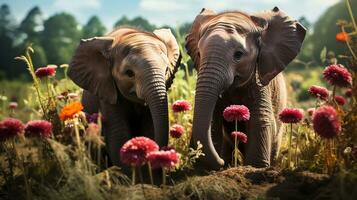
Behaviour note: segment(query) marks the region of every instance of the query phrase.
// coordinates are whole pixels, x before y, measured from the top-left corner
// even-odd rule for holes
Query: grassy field
[[[184,53],[181,68],[178,72],[171,88],[168,92],[169,102],[170,125],[179,124],[184,126],[184,134],[179,138],[170,138],[169,143],[180,154],[179,162],[169,170],[163,167],[169,173],[163,173],[162,177],[166,184],[156,180],[156,184],[143,184],[140,176],[127,176],[117,167],[109,167],[108,158],[104,152],[105,147],[101,130],[101,116],[90,122],[77,104],[81,97],[82,91],[65,76],[51,76],[39,79],[31,62],[32,51],[29,47],[24,55],[19,57],[28,69],[33,82],[1,81],[0,100],[1,111],[0,116],[0,128],[4,137],[0,137],[0,199],[206,199],[269,199],[273,198],[290,199],[352,199],[356,197],[357,157],[357,131],[356,78],[353,79],[352,95],[343,97],[347,100],[345,105],[338,104],[334,97],[338,95],[345,95],[346,89],[329,84],[323,76],[324,67],[313,67],[303,70],[290,70],[285,73],[289,94],[289,107],[303,110],[303,119],[295,124],[287,124],[279,158],[276,167],[267,169],[256,169],[249,167],[230,167],[221,171],[196,173],[194,163],[198,157],[203,156],[200,147],[192,150],[189,145],[192,122],[192,109],[181,113],[174,113],[170,107],[177,100],[187,100],[193,107],[196,76],[196,72],[188,70],[189,57]],[[315,115],[309,116],[307,108],[314,108],[318,110],[325,106],[329,106],[336,111],[336,119],[341,130],[332,137],[327,138],[313,128]],[[311,97],[308,91],[313,84],[326,87],[332,91],[327,99],[321,100]],[[40,130],[34,133],[37,137],[28,134],[28,130],[33,120],[45,120],[41,126],[50,123],[53,131]],[[351,58],[351,64],[347,66],[353,77],[357,59]],[[57,74],[65,74],[68,65],[61,65],[56,68]],[[15,122],[5,123],[9,117],[20,120]],[[148,171],[148,165],[134,171]],[[183,45],[183,39],[179,36],[178,41]],[[334,131],[327,128],[324,133]],[[11,126],[8,132],[2,131]],[[25,131],[20,128],[26,124]],[[328,119],[324,125],[331,123]],[[148,176],[142,178],[148,181]]]

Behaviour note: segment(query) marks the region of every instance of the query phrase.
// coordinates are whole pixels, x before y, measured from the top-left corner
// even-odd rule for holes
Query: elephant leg
[[[103,131],[105,138],[106,146],[108,153],[113,165],[122,166],[120,162],[120,157],[119,153],[120,149],[125,142],[130,138],[130,128],[127,117],[127,109],[130,109],[128,105],[124,105],[125,101],[117,104],[110,104],[100,100],[100,105],[104,120],[103,121]]]
[[[88,91],[87,90],[83,90],[82,100],[81,101],[84,108],[84,110],[83,111],[90,114],[95,113],[97,113],[99,110],[100,101],[98,97],[92,94]]]
[[[252,92],[251,96],[253,99],[250,104],[248,103],[251,114],[250,119],[247,124],[247,132],[248,140],[245,151],[245,164],[250,165],[256,167],[269,167],[271,163],[272,143],[274,136],[276,132],[276,125],[271,99],[269,88],[267,87],[256,86]]]

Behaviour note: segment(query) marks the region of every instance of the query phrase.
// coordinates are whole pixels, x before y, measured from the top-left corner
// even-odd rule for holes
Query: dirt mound
[[[208,200],[223,199],[227,200],[234,199],[287,199],[291,200],[298,199],[340,199],[334,194],[333,189],[334,182],[328,175],[306,172],[278,171],[274,169],[258,169],[251,167],[238,167],[219,172],[215,172],[205,176],[197,176],[189,177],[179,183],[172,186],[168,186],[161,188],[155,186],[143,185],[138,185],[126,187],[121,186],[114,189],[113,198],[118,199],[210,199]]]

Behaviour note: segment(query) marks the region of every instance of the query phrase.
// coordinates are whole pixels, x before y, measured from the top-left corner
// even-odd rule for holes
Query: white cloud
[[[141,8],[145,10],[158,11],[177,11],[187,9],[189,8],[189,1],[181,0],[183,1],[177,1],[159,0],[141,0],[139,3],[139,8]]]
[[[99,9],[100,7],[100,0],[88,0],[84,1],[74,0],[55,0],[53,4],[53,7],[58,10],[64,10],[70,12],[80,12],[84,10],[93,9]]]

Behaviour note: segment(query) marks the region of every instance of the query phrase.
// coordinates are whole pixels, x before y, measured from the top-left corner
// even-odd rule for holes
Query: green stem
[[[290,123],[290,128],[289,143],[288,158],[288,168],[290,168],[291,158],[291,153],[292,139],[292,133],[293,135],[292,129],[293,131],[292,127],[293,127],[292,123]]]
[[[136,172],[136,167],[134,166],[132,166],[132,185],[135,185],[135,179],[136,173],[135,170]]]
[[[165,187],[166,183],[166,170],[164,166],[162,169],[162,183]]]
[[[354,27],[355,31],[357,31],[357,26],[354,18],[353,13],[349,0],[346,0],[346,3],[349,14],[351,18],[352,23]]]
[[[235,137],[235,142],[234,157],[234,166],[237,167],[237,161],[238,151],[237,153],[238,149],[237,144],[238,144],[237,139],[237,137]]]
[[[148,162],[148,168],[150,179],[151,184],[153,185],[154,184],[152,170],[151,164],[152,163]]]
[[[354,59],[357,59],[357,57],[354,52],[349,42],[351,41],[347,40],[346,39],[346,44],[350,52]],[[345,30],[343,26],[341,28],[342,32],[345,32]]]
[[[299,131],[297,131],[296,138],[295,153],[295,167],[299,166],[298,165],[298,154],[297,154],[299,142]]]

